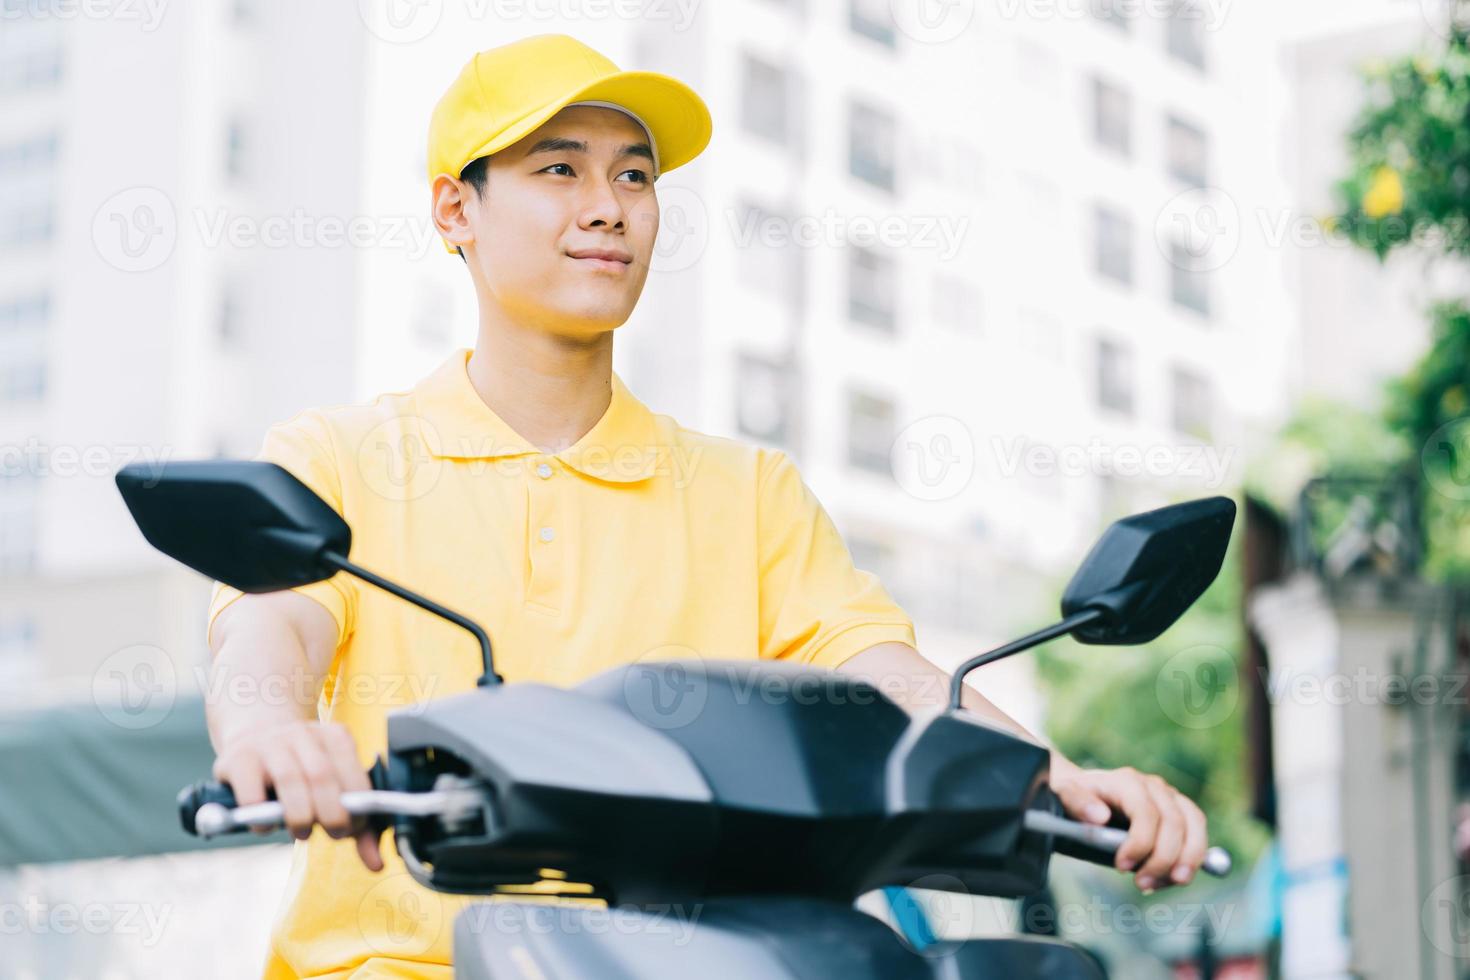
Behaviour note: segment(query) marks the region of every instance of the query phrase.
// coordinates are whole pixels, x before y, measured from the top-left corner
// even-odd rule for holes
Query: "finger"
[[[212,769],[213,776],[218,781],[229,785],[239,806],[265,801],[265,781],[261,763],[255,752],[244,749],[234,751],[217,759]]]
[[[340,724],[329,723],[317,726],[315,730],[317,740],[333,769],[340,792],[368,790],[371,786],[366,773],[358,759],[355,742],[349,731]],[[363,820],[349,815],[343,807],[345,823],[340,832],[332,833],[333,837],[345,837],[363,830]]]
[[[1201,809],[1191,800],[1182,794],[1176,793],[1177,803],[1186,821],[1185,841],[1178,859],[1171,873],[1171,879],[1178,884],[1187,884],[1203,861],[1208,847],[1208,837],[1207,818]]]
[[[234,795],[236,806],[244,806],[265,801],[267,777],[260,756],[252,749],[240,749],[217,759],[212,769],[215,779],[229,787]],[[251,827],[252,832],[261,835],[272,833],[272,827]]]
[[[290,748],[297,761],[314,811],[315,820],[333,839],[347,836],[352,831],[351,818],[340,801],[341,789],[338,783],[337,771],[326,751],[315,736],[308,732],[290,742]]]
[[[1139,869],[1135,879],[1141,890],[1152,890],[1169,883],[1171,873],[1179,858],[1187,829],[1184,817],[1176,800],[1177,794],[1166,782],[1155,776],[1146,776],[1143,783],[1160,815],[1150,854]]]
[[[1111,818],[1112,811],[1108,804],[1089,786],[1077,781],[1064,784],[1060,789],[1054,789],[1067,815],[1085,822],[1104,826]]]
[[[303,841],[310,834],[314,821],[314,812],[309,791],[295,755],[289,748],[278,744],[262,749],[262,755],[268,779],[283,810],[285,824],[294,837]]]
[[[1121,810],[1130,822],[1126,840],[1119,848],[1115,857],[1115,867],[1123,871],[1131,871],[1144,861],[1152,850],[1159,819],[1158,810],[1144,785],[1141,774],[1130,768],[1111,771],[1106,779],[1099,787],[1099,792],[1108,803]]]
[[[318,736],[337,770],[339,782],[344,791],[366,790],[371,788],[371,783],[357,755],[356,744],[350,732],[341,724],[325,724],[318,727]],[[373,871],[381,871],[384,865],[379,842],[380,830],[363,826],[360,818],[353,821],[358,854],[364,865]]]
[[[340,724],[330,723],[319,725],[316,730],[317,738],[334,767],[339,784],[343,791],[358,791],[372,789],[366,772],[358,758],[355,740],[349,731]]]
[[[384,864],[381,852],[378,831],[369,828],[359,831],[356,837],[357,851],[365,866],[374,872],[383,870]]]

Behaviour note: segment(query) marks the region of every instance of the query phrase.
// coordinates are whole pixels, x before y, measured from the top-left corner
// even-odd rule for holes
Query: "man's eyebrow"
[[[565,152],[586,153],[588,149],[587,142],[564,137],[549,137],[538,142],[527,151],[526,157],[546,152]],[[650,146],[646,143],[638,143],[622,146],[618,152],[618,157],[629,156],[636,156],[644,158],[652,162],[653,158]]]

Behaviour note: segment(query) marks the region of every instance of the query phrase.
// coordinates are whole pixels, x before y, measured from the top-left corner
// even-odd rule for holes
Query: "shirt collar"
[[[545,454],[517,433],[484,402],[467,375],[467,362],[473,350],[461,347],[414,387],[415,404],[426,448],[432,456],[462,459],[488,459],[547,454],[583,474],[601,480],[624,483],[646,479],[654,474],[667,447],[662,446],[656,416],[629,391],[615,371],[611,376],[611,402],[599,421],[573,445],[557,453]]]

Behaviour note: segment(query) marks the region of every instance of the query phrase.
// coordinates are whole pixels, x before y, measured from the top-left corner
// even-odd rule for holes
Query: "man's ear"
[[[473,189],[468,183],[447,174],[439,174],[431,184],[431,217],[437,231],[449,244],[454,245],[463,258],[463,247],[473,242],[473,234],[466,211]]]

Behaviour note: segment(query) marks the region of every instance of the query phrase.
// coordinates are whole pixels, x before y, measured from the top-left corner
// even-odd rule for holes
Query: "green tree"
[[[1429,261],[1448,260],[1460,265],[1470,259],[1470,30],[1466,26],[1467,4],[1457,4],[1448,42],[1438,54],[1418,54],[1370,67],[1364,72],[1366,104],[1348,139],[1350,162],[1348,174],[1336,185],[1342,208],[1332,222],[1354,243],[1385,260],[1393,251],[1411,247]],[[1433,329],[1429,352],[1404,376],[1388,384],[1384,418],[1390,431],[1405,443],[1401,466],[1418,468],[1423,477],[1421,502],[1427,549],[1427,573],[1433,578],[1470,582],[1470,404],[1470,307],[1463,296],[1437,300],[1428,311]]]

